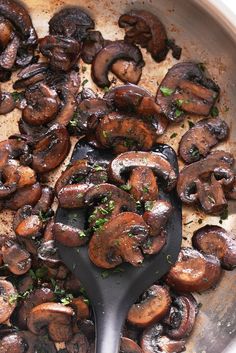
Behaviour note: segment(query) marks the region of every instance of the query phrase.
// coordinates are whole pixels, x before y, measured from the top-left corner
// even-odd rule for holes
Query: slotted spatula
[[[176,261],[180,250],[182,235],[182,212],[181,203],[178,198],[175,191],[167,194],[160,187],[160,198],[170,201],[174,208],[167,226],[167,243],[158,254],[147,257],[141,266],[137,268],[127,264],[120,265],[118,269],[106,271],[97,267],[90,262],[87,250],[87,246],[83,246],[77,249],[66,247],[58,243],[57,245],[61,259],[70,270],[78,277],[86,291],[94,311],[96,330],[96,336],[95,353],[118,353],[119,349],[121,330],[129,308],[146,289],[164,275]],[[93,163],[107,162],[114,158],[110,152],[98,150],[81,141],[75,146],[71,161],[87,158]],[[69,210],[59,208],[56,215],[56,221],[76,227],[77,226],[81,227],[86,222],[86,214],[84,210],[78,209]],[[161,152],[166,156],[177,171],[178,167],[176,155],[172,148],[167,145],[159,144],[152,151]]]

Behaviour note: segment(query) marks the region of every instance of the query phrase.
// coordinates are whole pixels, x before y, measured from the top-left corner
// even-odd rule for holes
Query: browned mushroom
[[[46,124],[53,120],[59,109],[60,101],[57,94],[55,90],[51,89],[46,85],[41,82],[37,87],[30,88],[26,91],[26,95],[27,105],[23,110],[22,114],[22,118],[27,124],[35,126]]]
[[[87,303],[85,302],[85,298],[81,296],[72,299],[70,305],[74,310],[76,315],[77,320],[84,320],[89,318],[89,307]]]
[[[0,340],[0,352],[3,353],[27,353],[28,351],[28,345],[25,339],[17,332],[16,333],[12,333],[5,336]]]
[[[6,48],[6,47],[10,41],[12,37],[13,27],[10,21],[9,21],[5,18],[2,16],[0,16],[0,45],[2,50]]]
[[[128,313],[127,320],[132,324],[139,327],[144,327],[148,326],[161,319],[166,315],[170,307],[171,302],[171,298],[168,289],[164,287],[157,285],[152,285],[143,295],[141,300],[132,305]]]
[[[155,200],[157,199],[158,191],[158,187],[155,175],[151,169],[147,167],[137,167],[132,170],[128,181],[128,186],[131,188],[130,191],[135,200],[140,201],[144,201]]]
[[[1,92],[0,97],[0,114],[6,114],[12,111],[15,107],[15,102],[11,94],[6,92]]]
[[[199,202],[202,208],[206,213],[217,214],[221,213],[227,206],[227,202],[224,193],[225,188],[230,186],[234,181],[234,174],[232,167],[234,161],[233,157],[230,153],[222,151],[214,151],[205,158],[187,166],[182,169],[179,175],[177,186],[177,191],[180,198],[184,203],[193,204]]]
[[[119,353],[142,353],[142,350],[140,346],[134,341],[126,337],[121,337],[121,340],[120,349]]]
[[[111,83],[108,78],[108,73],[114,63],[119,59],[125,59],[129,61],[133,61],[136,67],[143,67],[144,65],[142,54],[138,47],[120,40],[117,40],[107,45],[98,52],[92,64],[92,77],[95,83],[100,87],[109,87]],[[137,83],[136,81],[132,83]]]
[[[185,341],[183,340],[175,340],[171,339],[164,335],[162,335],[163,331],[163,327],[158,323],[157,323],[153,325],[144,330],[144,331],[141,338],[141,347],[144,353],[179,353],[185,351]]]
[[[230,186],[228,189],[226,187],[226,198],[230,200],[236,200],[236,175],[235,175],[233,184],[231,185]]]
[[[19,189],[13,194],[8,198],[4,200],[4,208],[10,209],[13,210],[17,210],[25,205],[30,205],[34,206],[38,201],[40,199],[42,192],[42,188],[39,182],[36,183],[32,185],[23,187]]]
[[[59,222],[56,222],[53,228],[53,232],[55,240],[64,245],[70,247],[75,247],[80,246],[86,243],[88,239],[83,229],[79,229],[79,228],[68,225]]]
[[[8,164],[6,164],[2,169],[0,172],[0,198],[4,198],[9,196],[14,193],[17,189],[20,178],[20,176],[17,169],[18,169],[16,165]]]
[[[74,38],[79,41],[84,40],[87,35],[87,31],[94,28],[95,25],[94,22],[89,15],[78,7],[70,7],[68,8],[64,8],[57,13],[50,19],[49,24],[49,30],[50,34],[57,35],[61,35]]]
[[[12,283],[6,280],[2,279],[0,279],[0,323],[3,323],[8,320],[16,306],[16,301],[14,300],[8,300],[11,298],[17,298],[17,292]]]
[[[160,252],[160,251],[166,243],[167,241],[167,232],[164,230],[162,230],[154,237],[150,235],[146,240],[142,246],[142,250],[144,254],[152,255],[157,253]]]
[[[181,139],[179,147],[179,153],[182,159],[187,163],[192,163],[198,160],[202,157],[206,157],[212,147],[216,145],[219,142],[227,138],[229,132],[229,128],[226,122],[220,119],[212,118],[202,120],[197,123],[184,134]]]
[[[125,115],[116,112],[112,112],[101,119],[96,130],[96,136],[99,143],[103,146],[107,148],[113,147],[115,153],[120,153],[131,149],[150,150],[154,144],[155,138],[155,131],[149,124],[144,122],[144,121],[133,116]]]
[[[74,335],[70,341],[66,342],[66,348],[68,353],[88,353],[89,351],[89,343],[86,337],[83,333],[79,332]]]
[[[111,179],[115,182],[119,184],[125,184],[126,181],[122,174],[124,174],[138,167],[147,167],[153,170],[157,177],[163,180],[168,191],[173,189],[175,187],[177,179],[177,175],[171,164],[163,154],[156,152],[146,152],[139,151],[135,152],[126,152],[121,154],[114,159],[110,164],[110,169],[109,171]]]
[[[99,267],[106,268],[113,268],[122,263],[123,262],[128,262],[134,266],[140,265],[143,261],[143,256],[139,248],[146,238],[148,234],[148,228],[142,217],[137,214],[130,212],[123,212],[106,222],[92,237],[89,244],[89,251],[88,251],[90,259],[93,263]]]
[[[165,226],[172,212],[173,208],[171,204],[167,201],[163,200],[156,200],[158,201],[151,202],[147,202],[145,205],[145,211],[143,215],[143,218],[149,227],[149,230],[150,236],[155,237],[161,232]]]
[[[14,34],[12,39],[9,43],[6,48],[0,55],[0,66],[2,69],[11,70],[16,60],[17,53],[20,46],[20,40],[18,36]]]
[[[56,245],[54,240],[48,240],[44,242],[43,242],[38,249],[37,253],[40,260],[44,261],[45,264],[49,267],[53,267],[58,266],[58,265],[60,262],[59,256]]]
[[[21,275],[27,272],[28,272],[31,267],[31,258],[29,252],[15,242],[11,241],[13,240],[9,240],[4,243],[4,245],[2,248],[2,254],[4,263],[6,264],[10,272],[11,272],[16,275]]]
[[[81,52],[81,57],[84,62],[88,64],[91,64],[95,57],[98,52],[109,42],[105,40],[102,35],[101,32],[97,31],[89,31],[83,43],[82,49]]]
[[[113,73],[123,82],[128,82],[132,84],[137,84],[139,81],[141,77],[142,73],[142,67],[141,65],[137,65],[136,62],[132,61],[128,61],[120,59],[119,59],[112,64],[111,69],[112,73]]]
[[[177,296],[173,301],[169,312],[167,316],[163,321],[166,326],[165,328],[165,332],[170,338],[177,339],[181,339],[189,336],[194,326],[195,321],[198,310],[197,303],[194,297],[190,293],[187,297],[187,295]]]
[[[54,169],[61,164],[69,152],[70,144],[69,134],[68,133],[66,127],[58,124],[54,124],[35,144],[34,142],[33,151],[33,159],[32,166],[35,171],[39,173],[43,173],[48,172]]]
[[[19,188],[20,188],[32,185],[36,183],[37,181],[37,177],[35,171],[31,168],[27,166],[21,165],[17,166],[17,168],[19,175],[18,189]]]
[[[36,335],[35,335],[29,331],[21,331],[17,333],[19,334],[18,335],[23,338],[23,340],[27,343],[28,349],[26,353],[33,353],[37,352],[50,353],[57,353],[57,350],[54,343],[45,335],[41,337]]]
[[[50,337],[54,342],[65,342],[71,339],[72,335],[71,325],[74,314],[73,309],[69,307],[59,303],[44,303],[34,307],[31,311],[28,317],[27,321],[28,329],[33,333],[37,335],[43,335],[47,333],[47,329]]]
[[[26,142],[20,138],[11,138],[0,142],[0,169],[2,169],[7,163],[9,159],[24,159],[28,157],[29,155],[29,150],[28,146]]]
[[[147,51],[150,52],[154,60],[160,62],[164,60],[168,52],[167,40],[167,36],[166,31],[164,26],[158,18],[152,13],[148,11],[144,10],[131,10],[131,11],[123,15],[119,19],[119,26],[126,29],[125,41],[129,43],[136,44],[140,44],[142,47],[147,48]]]
[[[223,228],[219,226],[213,225],[207,225],[203,227],[194,232],[192,239],[193,246],[198,250],[202,251],[206,254],[211,254],[216,256],[221,262],[222,267],[226,269],[231,270],[236,266],[236,243],[235,236],[229,232],[228,232]]]
[[[199,115],[208,116],[219,94],[219,88],[214,81],[205,77],[204,72],[201,70],[200,65],[192,62],[184,62],[175,65],[169,70],[158,88],[156,99],[156,103],[160,106],[161,110],[170,121],[179,121],[184,117],[184,113],[198,114]]]
[[[14,82],[13,87],[15,89],[27,88],[27,87],[35,84],[39,82],[44,80],[46,78],[46,74],[48,70],[48,64],[46,63],[39,63],[35,64],[32,64],[21,70],[17,75],[19,79]]]
[[[54,70],[61,70],[67,72],[76,64],[79,58],[81,48],[79,43],[76,39],[60,36],[55,36],[49,35],[39,40],[39,48],[42,54],[48,58],[50,62],[50,67]]]
[[[36,306],[43,303],[52,302],[56,299],[54,293],[51,289],[46,287],[41,287],[43,288],[39,288],[35,289],[29,294],[27,298],[20,302],[14,312],[14,324],[18,326],[21,329],[26,330],[27,328],[27,319],[29,316],[31,310]]]
[[[215,256],[211,255],[204,255],[196,250],[189,248],[182,248],[179,254],[178,259],[176,263],[169,272],[166,277],[166,283],[176,290],[183,292],[189,292],[194,291],[201,292],[209,289],[215,286],[219,280],[221,273],[220,262]]]

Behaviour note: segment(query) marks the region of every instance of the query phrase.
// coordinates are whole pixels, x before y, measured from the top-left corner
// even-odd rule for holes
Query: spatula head
[[[145,258],[143,264],[139,267],[134,267],[129,264],[122,264],[116,269],[103,271],[104,269],[99,268],[92,264],[88,256],[87,245],[77,248],[68,248],[58,243],[57,245],[61,259],[72,272],[79,278],[89,297],[94,307],[101,305],[104,301],[112,307],[114,304],[114,300],[118,300],[120,303],[125,301],[127,308],[138,298],[138,296],[152,284],[160,279],[167,272],[177,259],[180,249],[182,237],[182,214],[181,203],[178,198],[175,191],[166,194],[160,187],[160,198],[169,201],[173,207],[173,211],[166,227],[167,233],[167,241],[165,245],[159,253]],[[79,141],[75,147],[71,161],[87,158],[91,163],[109,163],[114,157],[108,150],[99,150],[89,145],[85,142]],[[56,215],[56,221],[68,225],[81,228],[85,226],[87,217],[85,209],[65,209],[59,208]],[[152,151],[163,153],[173,166],[176,171],[178,171],[178,167],[176,155],[173,149],[167,145],[159,144]]]

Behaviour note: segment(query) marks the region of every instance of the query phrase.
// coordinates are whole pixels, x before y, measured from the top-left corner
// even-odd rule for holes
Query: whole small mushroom
[[[2,279],[0,279],[0,324],[1,324],[7,321],[10,317],[16,306],[17,292],[15,288],[12,284],[12,283],[6,280]]]

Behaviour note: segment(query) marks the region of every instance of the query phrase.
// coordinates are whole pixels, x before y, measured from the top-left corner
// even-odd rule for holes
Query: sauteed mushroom
[[[160,106],[161,110],[170,121],[180,121],[183,117],[185,112],[188,113],[208,116],[219,94],[219,87],[215,82],[210,79],[205,77],[204,73],[198,65],[192,62],[184,62],[175,65],[169,70],[158,88],[156,99],[156,103]]]
[[[131,44],[126,43],[120,40],[117,40],[107,45],[102,49],[98,52],[92,64],[92,77],[95,83],[100,87],[109,87],[111,83],[108,78],[108,72],[111,68],[112,64],[119,59],[124,59],[132,61],[136,64],[135,66],[143,68],[144,64],[141,51],[135,46]],[[132,83],[137,83],[136,81]]]
[[[133,116],[123,115],[116,112],[112,112],[104,117],[100,122],[96,130],[96,136],[99,143],[106,148],[113,147],[115,153],[120,153],[132,149],[150,150],[154,144],[155,138],[155,133],[151,126],[140,119],[138,119]]]
[[[23,187],[19,189],[13,194],[8,198],[4,200],[4,208],[10,209],[13,210],[17,210],[25,205],[30,205],[34,206],[38,201],[40,199],[42,192],[42,188],[39,182],[35,183],[35,184]]]
[[[119,353],[142,353],[142,350],[140,346],[134,341],[126,337],[121,337],[121,340],[120,349]]]
[[[20,178],[20,176],[17,169],[18,169],[17,166],[10,164],[6,164],[2,169],[0,172],[0,198],[2,198],[7,197],[14,193],[17,189]]]
[[[89,345],[88,341],[86,337],[83,333],[76,333],[72,338],[70,341],[66,342],[66,348],[68,353],[88,353],[89,351]]]
[[[227,206],[227,202],[225,196],[225,188],[231,186],[234,180],[234,175],[232,167],[234,161],[232,154],[222,151],[214,151],[205,158],[199,161],[185,167],[180,172],[177,184],[177,191],[180,198],[184,203],[191,204],[198,202],[206,213],[217,214],[221,213]]]
[[[122,175],[138,167],[147,167],[153,170],[154,173],[164,181],[167,190],[170,191],[176,186],[177,176],[175,171],[170,163],[164,155],[158,152],[153,152],[131,151],[129,152],[122,153],[111,161],[109,171],[111,179],[115,182],[119,184],[125,184],[126,180]]]
[[[84,232],[84,230],[58,222],[56,222],[53,228],[53,232],[55,240],[64,245],[70,247],[75,247],[80,246],[86,243],[88,239],[88,238]]]
[[[20,42],[19,37],[16,35],[14,35],[12,39],[7,46],[5,50],[1,53],[0,58],[0,67],[7,70],[11,70],[13,68],[14,62],[15,64],[18,48],[19,50]]]
[[[97,31],[89,31],[86,36],[85,40],[84,40],[81,52],[81,57],[84,62],[88,64],[92,63],[96,55],[106,44],[110,43],[110,41],[105,40],[102,35],[101,32]]]
[[[127,319],[130,323],[139,327],[145,327],[152,324],[157,321],[163,318],[167,313],[170,307],[171,302],[171,298],[168,289],[164,287],[157,285],[153,285],[143,294],[141,300],[137,303],[133,304],[128,313]]]
[[[38,63],[36,64],[32,64],[22,69],[17,75],[19,79],[14,82],[13,87],[15,89],[27,88],[27,87],[35,84],[45,79],[48,69],[48,64],[46,63]]]
[[[167,241],[167,233],[165,230],[161,230],[158,235],[157,233],[154,237],[150,235],[142,246],[143,253],[145,254],[152,255],[157,253],[160,252],[160,251],[166,243]]]
[[[16,138],[14,137],[0,142],[0,169],[1,169],[7,164],[10,159],[18,159],[21,161],[23,161],[29,157],[29,149],[27,143],[20,138]]]
[[[87,303],[85,302],[85,298],[81,296],[82,297],[73,298],[71,301],[70,306],[74,309],[76,316],[77,320],[85,320],[89,318],[89,307]]]
[[[139,81],[141,77],[142,73],[142,67],[141,65],[137,65],[136,62],[132,61],[128,61],[120,59],[116,61],[115,61],[111,67],[111,71],[123,82],[128,82],[132,84],[137,84]]]
[[[146,209],[143,215],[143,218],[149,227],[149,230],[150,236],[155,237],[160,234],[161,230],[162,231],[166,224],[172,212],[173,208],[171,204],[167,201],[163,200],[156,200],[158,201],[151,202],[147,202],[145,206]]]
[[[194,291],[201,292],[209,289],[215,286],[219,280],[221,275],[220,262],[215,256],[211,255],[204,255],[196,250],[189,248],[182,248],[179,254],[178,259],[176,263],[171,269],[167,275],[166,279],[166,283],[176,290],[183,292],[189,292]]]
[[[87,30],[94,29],[95,25],[94,22],[89,15],[78,7],[72,7],[68,8],[65,8],[61,10],[52,17],[49,22],[49,30],[50,34],[55,35],[62,35],[67,37],[71,37],[79,41],[84,40],[87,35]]]
[[[0,16],[0,33],[1,31],[0,38],[0,46],[2,50],[4,50],[10,41],[12,37],[13,29],[13,27],[10,21],[9,21],[5,18],[2,16]]]
[[[58,265],[60,262],[59,256],[57,250],[56,245],[54,240],[48,240],[44,242],[43,242],[40,247],[39,247],[37,252],[38,256],[38,258],[45,262],[46,263],[48,267],[53,267],[58,266]]]
[[[228,232],[223,228],[219,226],[211,225],[207,225],[203,227],[194,232],[192,239],[193,246],[198,250],[206,254],[211,254],[216,256],[221,262],[222,267],[228,270],[232,270],[236,265],[236,241],[234,235]]]
[[[7,335],[0,340],[0,352],[5,353],[27,353],[28,351],[28,345],[27,343],[21,335],[17,332],[16,333],[12,333]]]
[[[123,212],[107,221],[92,237],[89,244],[89,256],[92,262],[99,267],[106,268],[113,268],[122,263],[123,262],[128,262],[135,266],[137,266],[141,264],[143,260],[143,256],[139,248],[145,240],[148,234],[148,228],[140,215],[130,212]]]
[[[16,306],[16,302],[14,300],[13,302],[9,301],[10,296],[11,297],[17,297],[17,292],[12,283],[4,279],[0,279],[0,323],[2,323],[8,320]]]
[[[31,258],[29,252],[15,242],[11,240],[7,240],[4,244],[2,248],[2,250],[3,262],[7,265],[9,270],[14,274],[17,275],[21,275],[27,272],[28,272],[31,267]]]
[[[131,187],[130,191],[135,200],[140,201],[156,200],[157,199],[158,191],[158,186],[156,180],[156,178],[153,172],[150,168],[146,167],[137,167],[132,170],[129,178],[128,183],[129,187]]]
[[[222,140],[226,139],[229,133],[229,128],[226,122],[220,119],[212,118],[202,120],[197,123],[184,134],[181,139],[179,147],[179,153],[182,159],[187,163],[192,163],[198,160],[202,157],[206,157],[212,147]]]
[[[15,107],[15,103],[13,98],[11,94],[6,92],[1,92],[0,95],[0,114],[6,114],[12,111]]]
[[[148,11],[144,10],[131,10],[131,11],[123,15],[119,19],[119,26],[126,29],[125,41],[132,44],[139,44],[143,47],[148,49],[147,50],[158,63],[164,60],[168,52],[167,40],[167,36],[166,31],[164,26],[158,18],[153,14]]]

